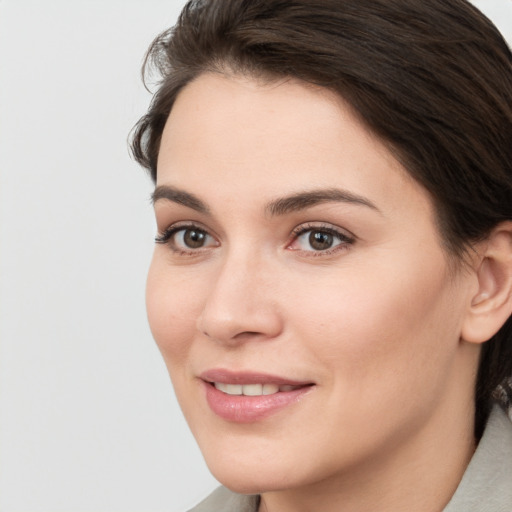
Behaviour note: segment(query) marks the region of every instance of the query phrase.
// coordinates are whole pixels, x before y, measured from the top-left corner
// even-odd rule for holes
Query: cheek
[[[298,299],[292,308],[296,311],[296,318],[302,318],[300,336],[309,341],[310,351],[318,362],[330,370],[326,377],[334,385],[348,393],[354,392],[354,399],[371,404],[385,394],[390,397],[400,396],[401,389],[430,378],[434,384],[455,353],[458,339],[457,334],[458,319],[453,307],[453,295],[444,275],[444,260],[438,256],[423,264],[413,263],[383,261],[347,270],[342,276],[316,288],[323,290],[323,300],[311,296],[307,302]]]
[[[180,365],[187,357],[192,340],[195,334],[197,318],[200,302],[200,290],[193,286],[193,281],[188,280],[184,273],[180,274],[180,269],[171,269],[155,255],[149,269],[146,288],[146,308],[151,331],[168,367]]]

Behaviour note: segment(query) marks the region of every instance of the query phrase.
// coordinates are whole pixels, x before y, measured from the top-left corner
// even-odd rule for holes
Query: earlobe
[[[504,222],[497,226],[482,245],[479,261],[479,265],[475,272],[478,284],[476,293],[473,294],[463,326],[461,336],[463,340],[473,343],[483,343],[496,334],[512,313],[512,222]]]

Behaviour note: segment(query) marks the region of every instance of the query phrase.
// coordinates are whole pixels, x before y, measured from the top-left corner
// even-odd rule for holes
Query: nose
[[[224,344],[238,344],[245,341],[271,339],[277,337],[282,329],[282,318],[278,306],[278,287],[277,278],[274,274],[262,261],[252,257],[232,257],[226,259],[219,267],[209,284],[210,289],[197,322],[197,329],[211,339]]]

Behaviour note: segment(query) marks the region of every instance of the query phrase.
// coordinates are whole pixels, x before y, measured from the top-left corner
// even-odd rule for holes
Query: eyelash
[[[331,225],[321,224],[305,223],[295,228],[292,232],[292,240],[288,243],[286,248],[301,253],[310,257],[326,256],[342,250],[347,250],[349,246],[355,242],[355,237],[352,235],[335,228]],[[155,237],[155,242],[159,244],[168,244],[173,252],[179,255],[187,256],[196,255],[209,248],[207,247],[200,247],[196,249],[191,248],[187,250],[177,247],[172,238],[179,232],[194,231],[203,233],[208,237],[214,238],[207,230],[196,224],[180,224],[169,227],[162,233]],[[333,247],[322,250],[312,250],[292,249],[291,246],[299,240],[301,236],[309,232],[315,232],[327,234],[335,238],[339,243]]]
[[[203,233],[207,236],[213,238],[208,232],[207,230],[196,224],[177,224],[179,225],[174,225],[168,228],[162,233],[155,237],[155,242],[158,244],[168,244],[173,252],[179,255],[195,255],[203,251],[206,248],[200,248],[187,250],[177,247],[173,239],[174,236],[181,231],[185,232],[188,231],[194,231]]]
[[[292,249],[308,257],[316,257],[327,256],[349,248],[355,241],[355,237],[354,236],[334,227],[330,225],[314,223],[305,223],[295,228],[292,232],[293,240],[288,244],[287,248],[291,248],[292,244],[298,241],[300,237],[310,232],[324,233],[330,235],[339,241],[338,244],[330,248],[323,250],[310,250]]]

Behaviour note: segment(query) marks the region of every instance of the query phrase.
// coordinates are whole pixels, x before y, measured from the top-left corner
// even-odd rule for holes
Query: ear
[[[482,244],[475,273],[477,280],[477,292],[472,294],[469,308],[462,327],[461,338],[467,342],[476,343],[482,343],[488,340],[497,333],[512,313],[512,222],[507,221],[499,224]]]

